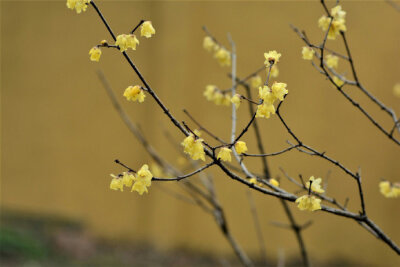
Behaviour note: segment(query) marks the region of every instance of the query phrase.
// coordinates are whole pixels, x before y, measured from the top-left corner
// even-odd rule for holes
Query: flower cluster
[[[137,101],[140,103],[144,102],[145,97],[144,91],[140,86],[136,85],[134,86],[130,86],[125,89],[123,96],[129,101]]]
[[[66,4],[69,9],[73,10],[75,9],[77,14],[79,14],[86,11],[87,7],[91,0],[67,0],[67,2]]]
[[[331,16],[333,17],[328,17],[324,15],[319,19],[318,24],[320,28],[324,31],[327,31],[329,27],[328,37],[327,35],[328,39],[334,40],[339,35],[341,31],[345,32],[346,31],[345,18],[346,12],[341,9],[343,8],[339,5],[331,9]]]
[[[398,183],[391,183],[388,181],[383,181],[379,183],[379,186],[381,194],[385,196],[387,198],[395,198],[400,197],[400,184]]]
[[[202,142],[204,140],[200,138],[199,138],[191,133],[190,135],[185,138],[181,144],[184,148],[184,152],[190,156],[193,160],[196,160],[200,159],[204,161],[205,161],[205,154]]]
[[[298,204],[298,208],[301,210],[306,210],[311,211],[320,210],[321,208],[321,199],[311,195],[312,192],[321,193],[322,193],[326,192],[322,189],[320,184],[322,180],[319,178],[316,179],[312,176],[311,176],[306,186],[309,190],[308,194],[297,198],[295,202]]]
[[[207,85],[205,90],[203,94],[205,96],[208,101],[212,101],[217,105],[219,105],[230,106],[231,102],[231,96],[227,93],[220,90],[214,85]]]
[[[203,48],[209,52],[214,52],[214,56],[218,61],[221,66],[230,66],[231,64],[231,53],[225,48],[216,43],[210,36],[206,36],[203,41]]]
[[[259,105],[258,104],[257,110],[256,117],[262,117],[269,118],[271,114],[275,114],[275,110],[274,103],[277,100],[283,101],[285,95],[289,92],[286,88],[287,84],[285,83],[278,82],[274,82],[270,89],[268,86],[259,87],[259,98],[262,99],[263,103]]]
[[[151,181],[153,176],[149,169],[147,164],[144,164],[141,168],[136,174],[136,176],[131,172],[125,172],[121,175],[117,175],[111,174],[112,178],[110,185],[110,189],[115,190],[119,190],[123,191],[124,186],[131,187],[131,191],[137,191],[141,196],[144,192],[148,192],[147,188],[151,186]]]

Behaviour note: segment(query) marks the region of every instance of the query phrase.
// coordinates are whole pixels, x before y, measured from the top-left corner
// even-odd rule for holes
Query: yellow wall
[[[231,250],[210,217],[197,208],[178,201],[162,192],[157,184],[151,187],[150,194],[143,197],[127,192],[120,193],[109,190],[109,174],[122,170],[112,162],[116,157],[134,167],[148,162],[149,158],[124,125],[112,107],[95,73],[97,69],[102,69],[123,102],[122,93],[126,86],[140,82],[118,51],[104,49],[100,63],[89,62],[88,50],[102,39],[112,40],[93,10],[78,15],[66,8],[64,2],[2,1],[1,36],[2,86],[2,144],[1,203],[3,208],[49,214],[56,214],[83,220],[94,233],[102,236],[149,241],[160,248],[184,247],[228,254]],[[229,88],[228,68],[220,68],[211,55],[202,49],[202,25],[206,25],[227,46],[226,33],[230,32],[237,44],[238,60],[238,75],[243,77],[262,65],[264,52],[275,49],[282,53],[279,81],[287,83],[290,94],[281,111],[290,125],[306,143],[338,159],[354,171],[361,165],[368,213],[394,240],[400,243],[399,221],[400,217],[399,200],[386,200],[379,194],[377,185],[381,178],[399,181],[399,149],[384,136],[320,76],[310,64],[301,59],[302,43],[289,27],[290,23],[306,29],[310,40],[321,40],[322,34],[316,22],[324,12],[317,1],[231,2],[108,2],[98,3],[116,33],[128,32],[141,18],[152,20],[157,32],[154,38],[141,40],[137,51],[129,53],[150,84],[178,119],[187,120],[181,109],[186,107],[198,119],[223,138],[229,137],[230,110],[207,103],[202,94],[205,85],[212,83],[224,88]],[[399,41],[398,12],[383,2],[346,2],[342,5],[348,13],[348,38],[361,80],[372,93],[399,112],[400,99],[392,97],[392,87],[399,79]],[[291,203],[296,218],[301,222],[313,219],[314,225],[303,233],[312,259],[322,260],[338,257],[346,257],[364,263],[395,265],[399,258],[388,247],[351,221],[320,212],[312,214],[300,212]],[[294,151],[285,155],[269,159],[272,173],[278,176],[280,165],[294,177],[299,173],[324,177],[332,169],[328,193],[342,201],[351,196],[349,207],[357,211],[359,203],[355,183],[339,170],[321,160]],[[234,234],[247,252],[256,254],[258,249],[246,195],[246,189],[215,171],[217,189]],[[178,154],[162,135],[165,127],[179,140],[183,138],[170,124],[151,99],[147,98],[144,104],[122,102],[132,119],[140,124],[149,140],[173,163]],[[277,199],[255,193],[269,256],[276,257],[279,249],[284,249],[287,255],[297,254],[297,245],[291,232],[269,226],[270,221],[287,221]],[[283,149],[289,137],[276,117],[260,121],[267,152]],[[348,91],[388,128],[391,122],[355,88],[348,87]],[[252,152],[257,153],[253,134],[251,130],[244,138]],[[239,110],[239,129],[247,122],[247,107]],[[258,171],[262,170],[258,159],[249,159],[247,164]],[[341,41],[329,41],[328,46],[344,52]],[[350,69],[342,63],[341,69],[350,78]],[[163,185],[178,190],[176,185]]]

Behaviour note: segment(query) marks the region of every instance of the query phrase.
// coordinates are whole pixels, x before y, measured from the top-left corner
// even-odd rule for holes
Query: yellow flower
[[[206,36],[203,41],[203,48],[209,52],[210,52],[215,49],[216,44],[212,38],[208,36]]]
[[[254,184],[260,187],[264,186],[263,185],[263,183],[259,182],[258,181],[255,177],[251,178],[250,177],[249,182],[252,184]]]
[[[75,9],[78,14],[82,12],[86,11],[87,7],[90,2],[90,0],[67,0],[67,2],[66,4],[68,8],[72,10]]]
[[[222,104],[224,100],[224,96],[220,91],[216,91],[214,94],[214,99],[213,99],[215,104],[217,105],[221,105]]]
[[[281,101],[283,101],[284,97],[288,92],[288,90],[286,88],[287,84],[286,83],[274,82],[271,88],[272,89],[272,93],[275,97]]]
[[[346,12],[341,9],[343,8],[339,5],[331,9],[331,15],[336,19],[345,19]]]
[[[118,35],[116,39],[117,39],[115,45],[119,46],[121,52],[125,51],[129,48],[131,48],[134,50],[136,50],[136,46],[140,43],[139,42],[135,35],[131,34],[127,35],[128,34],[120,34],[122,35]]]
[[[269,53],[264,53],[265,60],[264,64],[266,64],[266,67],[270,67],[271,64],[275,64],[279,62],[279,58],[281,57],[281,54],[274,50],[272,51],[267,52]]]
[[[224,99],[223,97],[222,102],[221,104],[225,106],[230,106],[231,102],[231,98],[229,94],[225,94]]]
[[[138,172],[137,171],[135,182],[131,190],[131,192],[133,191],[137,191],[141,196],[145,191],[147,194],[148,190],[147,187],[150,187],[151,185],[151,181],[153,177],[153,176],[149,169],[147,164],[144,164]]]
[[[270,76],[273,78],[277,78],[279,74],[279,70],[277,65],[273,65],[273,68],[272,66]]]
[[[257,88],[261,86],[262,86],[262,78],[258,75],[254,76],[253,76],[250,81],[250,84],[252,88]]]
[[[336,39],[336,36],[340,34],[340,31],[346,31],[346,29],[345,20],[342,18],[334,18],[328,33],[328,39],[332,39],[332,40]],[[330,24],[331,19],[325,15],[321,17],[318,22],[320,29],[321,27],[323,31],[327,31]]]
[[[128,101],[137,101],[140,103],[144,102],[145,97],[146,97],[142,89],[137,85],[133,86],[129,86],[128,89],[127,87],[123,95],[125,96]]]
[[[119,190],[123,191],[123,183],[121,178],[113,174],[111,174],[111,178],[112,176],[113,178],[111,181],[110,185],[110,189],[115,190]]]
[[[135,180],[135,178],[133,174],[129,172],[124,172],[123,175],[122,180],[122,184],[128,187],[131,187],[133,183]]]
[[[222,148],[221,148],[217,156],[217,159],[222,159],[220,160],[231,162],[231,154],[232,150],[228,148],[224,147]]]
[[[315,179],[314,176],[312,176],[309,178],[309,182],[306,183],[306,188],[308,189],[310,186],[310,182],[311,184],[311,189],[313,192],[320,193],[324,193],[325,191],[325,190],[321,188],[321,183],[322,179],[320,178]]]
[[[259,98],[261,98],[263,100],[264,104],[268,104],[272,105],[277,98],[276,97],[271,91],[271,89],[267,86],[262,86],[264,87],[259,87]]]
[[[141,29],[141,36],[145,36],[146,38],[150,38],[151,36],[155,34],[155,30],[153,26],[152,25],[151,21],[146,21],[142,24]]]
[[[338,67],[338,63],[339,59],[337,56],[330,54],[326,56],[326,65],[331,68],[336,68]]]
[[[235,106],[237,110],[240,106],[241,102],[241,96],[239,94],[235,94],[231,99],[231,101]]]
[[[397,83],[393,88],[393,93],[396,97],[400,97],[400,83]]]
[[[305,60],[312,60],[315,53],[315,52],[311,47],[307,47],[305,45],[302,49],[302,58]]]
[[[96,46],[94,47],[89,51],[90,59],[92,61],[100,62],[99,61],[100,57],[102,53],[101,49]]]
[[[228,51],[224,48],[219,48],[215,54],[215,58],[217,59],[221,66],[230,66],[231,64],[231,55],[229,51]]]
[[[269,118],[271,113],[274,114],[275,114],[275,107],[271,104],[267,103],[263,103],[263,104],[257,106],[256,118],[257,117],[262,117]]]
[[[344,85],[344,81],[342,81],[339,77],[335,76],[332,78],[335,84],[339,87],[343,86]]]
[[[320,204],[321,200],[313,196],[305,195],[298,198],[297,198],[295,202],[298,203],[298,207],[300,210],[304,210],[313,211],[322,209]]]
[[[269,182],[276,187],[279,187],[280,184],[279,183],[276,179],[272,178],[271,179],[270,177]]]
[[[185,138],[181,144],[184,148],[184,152],[190,156],[193,160],[197,160],[200,159],[204,161],[205,161],[205,154],[204,149],[202,143],[203,139],[195,139],[194,135],[192,134],[191,134]]]
[[[237,141],[235,144],[235,149],[238,154],[240,154],[245,153],[248,149],[246,143],[243,141]]]
[[[400,184],[392,184],[388,181],[383,181],[379,183],[379,186],[381,194],[385,196],[387,198],[396,198],[400,196]]]
[[[215,85],[208,85],[207,84],[206,89],[203,94],[207,99],[208,101],[212,101],[214,98],[214,94],[217,89]]]

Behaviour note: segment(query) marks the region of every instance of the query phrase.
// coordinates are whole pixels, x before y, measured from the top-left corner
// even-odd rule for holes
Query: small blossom
[[[256,179],[258,178],[252,177],[254,178],[250,178],[249,181],[251,184],[254,184],[260,187],[264,186],[262,185],[264,184],[260,182]]]
[[[200,159],[204,161],[205,161],[205,154],[204,149],[202,143],[203,139],[197,138],[199,139],[195,139],[194,135],[192,134],[191,134],[185,138],[181,144],[184,148],[184,152],[190,156],[193,160],[197,160]]]
[[[82,11],[85,12],[89,3],[90,3],[90,0],[67,0],[67,2],[66,4],[68,8],[72,10],[75,9],[76,11],[76,13],[80,14]]]
[[[144,164],[138,172],[137,171],[135,182],[133,186],[132,187],[131,192],[133,191],[137,191],[141,196],[145,191],[147,194],[148,190],[147,187],[150,187],[151,185],[151,181],[153,177],[152,173],[151,173],[147,164]]]
[[[241,96],[239,94],[235,94],[231,99],[231,101],[235,106],[237,110],[240,106],[241,102]]]
[[[262,104],[257,106],[257,108],[256,117],[260,117],[269,118],[271,114],[275,114],[275,109],[274,105],[268,103],[264,103]]]
[[[335,76],[332,78],[335,84],[339,87],[343,86],[344,85],[344,81],[339,78],[340,77]]]
[[[281,57],[281,54],[274,50],[272,51],[267,52],[269,53],[264,53],[265,60],[264,65],[265,63],[266,67],[270,67],[271,63],[273,65],[279,62],[279,58]]]
[[[320,204],[321,200],[315,197],[316,196],[305,195],[298,198],[297,198],[295,202],[298,203],[298,207],[300,210],[304,210],[313,211],[322,209]]]
[[[222,148],[221,148],[217,156],[217,159],[222,159],[220,160],[231,162],[231,154],[232,150],[228,148],[224,147]]]
[[[399,97],[400,99],[400,83],[397,83],[393,88],[393,92],[394,96]]]
[[[259,87],[259,98],[261,98],[263,100],[264,104],[268,104],[272,105],[277,98],[276,97],[271,91],[271,89],[267,86],[262,86],[264,87]]]
[[[155,34],[155,30],[153,26],[152,25],[151,21],[146,21],[142,24],[141,29],[141,36],[143,36],[147,38],[149,38],[153,35]]]
[[[92,61],[100,62],[99,61],[100,57],[102,53],[101,49],[96,46],[94,47],[89,51],[90,59]]]
[[[221,105],[222,104],[224,100],[224,96],[220,91],[216,91],[214,94],[214,99],[213,99],[215,104],[217,105]]]
[[[319,27],[322,28],[323,31],[327,31],[330,24],[331,24],[331,27],[329,29],[328,35],[328,39],[334,40],[340,33],[340,31],[344,31],[343,32],[347,30],[344,19],[339,19],[341,18],[336,19],[334,18],[332,22],[333,23],[329,23],[331,22],[331,18],[328,17],[324,15],[324,16],[321,17],[318,22]]]
[[[315,179],[314,176],[311,176],[308,183],[306,183],[306,188],[309,189],[311,183],[311,189],[313,192],[320,193],[324,193],[325,191],[325,190],[321,188],[321,183],[322,179],[320,178]]]
[[[288,90],[286,88],[287,84],[285,83],[278,82],[274,82],[271,88],[272,89],[272,93],[275,97],[281,101],[285,100],[284,99],[284,94],[285,96],[288,92]]]
[[[315,51],[310,47],[306,47],[306,46],[302,48],[302,58],[305,60],[312,60],[315,53]]]
[[[270,77],[271,76],[273,78],[277,78],[279,74],[279,70],[277,65],[273,65],[271,69]]]
[[[143,91],[140,86],[136,85],[134,86],[130,86],[127,88],[126,89],[123,95],[125,96],[128,101],[137,101],[140,103],[144,102],[145,97],[146,97]]]
[[[203,48],[209,52],[210,52],[215,49],[216,44],[217,45],[214,41],[210,36],[206,36],[203,41]]]
[[[271,179],[270,177],[269,182],[276,187],[279,187],[280,184],[279,183],[276,179],[272,178]]]
[[[123,182],[121,178],[113,174],[111,174],[111,178],[112,176],[113,178],[111,181],[110,185],[110,189],[115,190],[119,190],[123,191]]]
[[[379,183],[379,186],[381,194],[385,196],[387,198],[395,198],[400,197],[400,184],[395,184],[397,183],[392,184],[388,181],[383,181]]]
[[[121,52],[127,51],[129,47],[130,48],[134,50],[136,50],[136,47],[139,43],[139,41],[134,34],[120,34],[122,35],[118,35],[116,39],[115,45],[119,46]]]
[[[206,89],[203,94],[207,99],[208,101],[212,101],[214,99],[214,95],[217,89],[215,85],[208,85],[207,84]]]
[[[123,185],[129,187],[131,187],[133,183],[135,180],[135,178],[133,174],[129,172],[124,172],[123,174],[122,181]]]
[[[262,86],[262,78],[258,75],[254,76],[253,76],[250,81],[250,84],[252,88],[257,88],[261,86]]]
[[[235,144],[235,149],[238,154],[241,154],[247,152],[248,149],[246,143],[243,141],[237,141]]]
[[[214,55],[216,59],[217,59],[221,66],[230,66],[231,64],[231,55],[229,51],[224,48],[219,48]]]
[[[225,106],[230,106],[231,104],[231,98],[229,94],[225,94],[222,100],[221,104]]]
[[[346,12],[341,9],[343,8],[339,5],[331,9],[331,15],[336,19],[343,19],[344,21],[346,13]]]
[[[330,54],[326,56],[326,65],[331,68],[336,68],[338,67],[338,63],[339,59],[337,56]]]

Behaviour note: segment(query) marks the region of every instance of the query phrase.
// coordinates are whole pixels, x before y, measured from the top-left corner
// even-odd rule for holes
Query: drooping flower
[[[235,106],[236,110],[237,109],[240,107],[241,101],[241,96],[239,94],[235,94],[231,99],[231,101]]]
[[[150,187],[151,185],[151,181],[153,177],[153,176],[149,169],[147,164],[144,164],[138,172],[137,171],[135,182],[133,186],[132,187],[131,192],[133,191],[137,191],[141,196],[145,191],[147,194],[148,190],[147,187]]]
[[[112,179],[110,185],[110,189],[115,190],[119,190],[123,191],[123,183],[122,178],[113,174],[109,174],[114,178]]]
[[[141,36],[145,36],[143,37],[149,38],[153,35],[155,34],[155,30],[151,22],[152,21],[146,21],[142,24],[141,29]]]
[[[76,11],[76,13],[80,14],[81,12],[85,12],[87,8],[87,7],[91,0],[67,0],[67,2],[66,4],[68,8],[72,10],[75,9]]]
[[[379,184],[380,191],[382,195],[383,195],[387,198],[395,198],[400,197],[400,184],[396,184],[396,183],[393,184],[388,181],[381,181]]]
[[[278,82],[274,82],[271,88],[272,89],[272,93],[275,97],[281,101],[283,101],[284,97],[288,92],[288,90],[286,88],[287,84],[285,83]]]
[[[222,98],[222,102],[221,104],[225,106],[230,106],[231,104],[231,98],[229,94],[225,94],[223,100]]]
[[[131,172],[124,172],[123,174],[122,181],[123,185],[129,187],[131,187],[136,178],[135,177]]]
[[[271,89],[267,86],[266,85],[262,87],[259,87],[259,98],[261,98],[262,99],[264,104],[268,104],[273,105],[273,104],[277,98],[276,97],[271,91]]]
[[[336,68],[338,67],[338,63],[339,59],[338,57],[332,54],[330,54],[326,56],[326,60],[325,61],[327,66],[331,68]]]
[[[125,89],[124,96],[129,101],[137,101],[140,103],[144,102],[145,97],[146,97],[143,91],[140,86],[136,85],[134,86],[130,86]]]
[[[181,144],[184,148],[184,152],[190,156],[193,160],[197,160],[200,159],[204,161],[205,161],[205,154],[204,149],[202,143],[203,139],[198,138],[196,139],[193,134],[191,134],[185,138]]]
[[[325,191],[325,190],[321,188],[321,184],[322,180],[321,178],[316,178],[315,180],[314,176],[312,176],[309,178],[309,182],[306,183],[306,188],[309,189],[311,183],[311,189],[313,192],[320,193],[324,193]]]
[[[219,48],[214,55],[216,59],[217,59],[221,66],[230,66],[231,64],[231,55],[229,51],[224,48]]]
[[[273,65],[279,62],[279,60],[281,56],[281,54],[274,50],[272,51],[267,52],[269,53],[264,53],[265,60],[264,65],[265,63],[266,67],[270,67],[271,63]]]
[[[235,144],[235,149],[238,154],[241,154],[247,152],[248,149],[246,143],[243,141],[237,141]]]
[[[222,161],[226,161],[231,162],[231,154],[232,150],[226,147],[222,147],[224,148],[221,148],[217,156],[217,159],[221,159]]]
[[[320,204],[321,200],[320,199],[315,197],[316,196],[305,195],[298,198],[297,198],[295,202],[298,203],[298,207],[300,210],[304,210],[313,211],[322,209]]]
[[[329,27],[328,39],[334,40],[339,35],[341,31],[345,32],[347,29],[345,23],[345,19],[341,18],[333,18],[332,24],[331,22],[331,18],[330,18],[325,15],[324,15],[319,19],[318,23],[319,27],[324,31],[327,31]],[[330,28],[329,28],[330,23],[331,24]]]
[[[250,81],[250,84],[252,88],[257,88],[261,86],[262,86],[262,78],[258,75],[254,76],[253,76]]]
[[[100,62],[99,61],[100,57],[102,53],[101,49],[98,47],[96,46],[92,48],[91,49],[89,52],[91,62],[92,61]]]
[[[139,41],[134,34],[120,34],[122,35],[118,35],[116,39],[115,45],[119,46],[121,52],[127,51],[129,47],[130,48],[134,50],[136,50],[136,47],[139,43]]]
[[[212,101],[214,98],[214,94],[217,89],[215,85],[207,85],[205,90],[203,94],[207,99],[208,101]]]
[[[205,38],[204,36],[203,44],[203,48],[209,52],[213,51],[214,50],[216,45],[217,45],[214,41],[210,36],[206,36]]]
[[[314,49],[313,49],[310,47],[304,46],[302,49],[302,58],[305,60],[312,60],[315,53]]]
[[[216,105],[220,105],[222,104],[224,100],[224,96],[220,91],[216,91],[214,94],[214,99],[213,97],[214,102]]]
[[[271,179],[270,177],[269,182],[276,187],[279,187],[280,184],[279,183],[276,179],[272,178]]]
[[[271,114],[275,114],[275,108],[273,104],[265,103],[264,103],[257,106],[256,117],[260,117],[269,118]]]
[[[337,6],[332,8],[331,11],[331,15],[336,19],[345,19],[346,12],[341,9],[343,8],[339,5]]]

